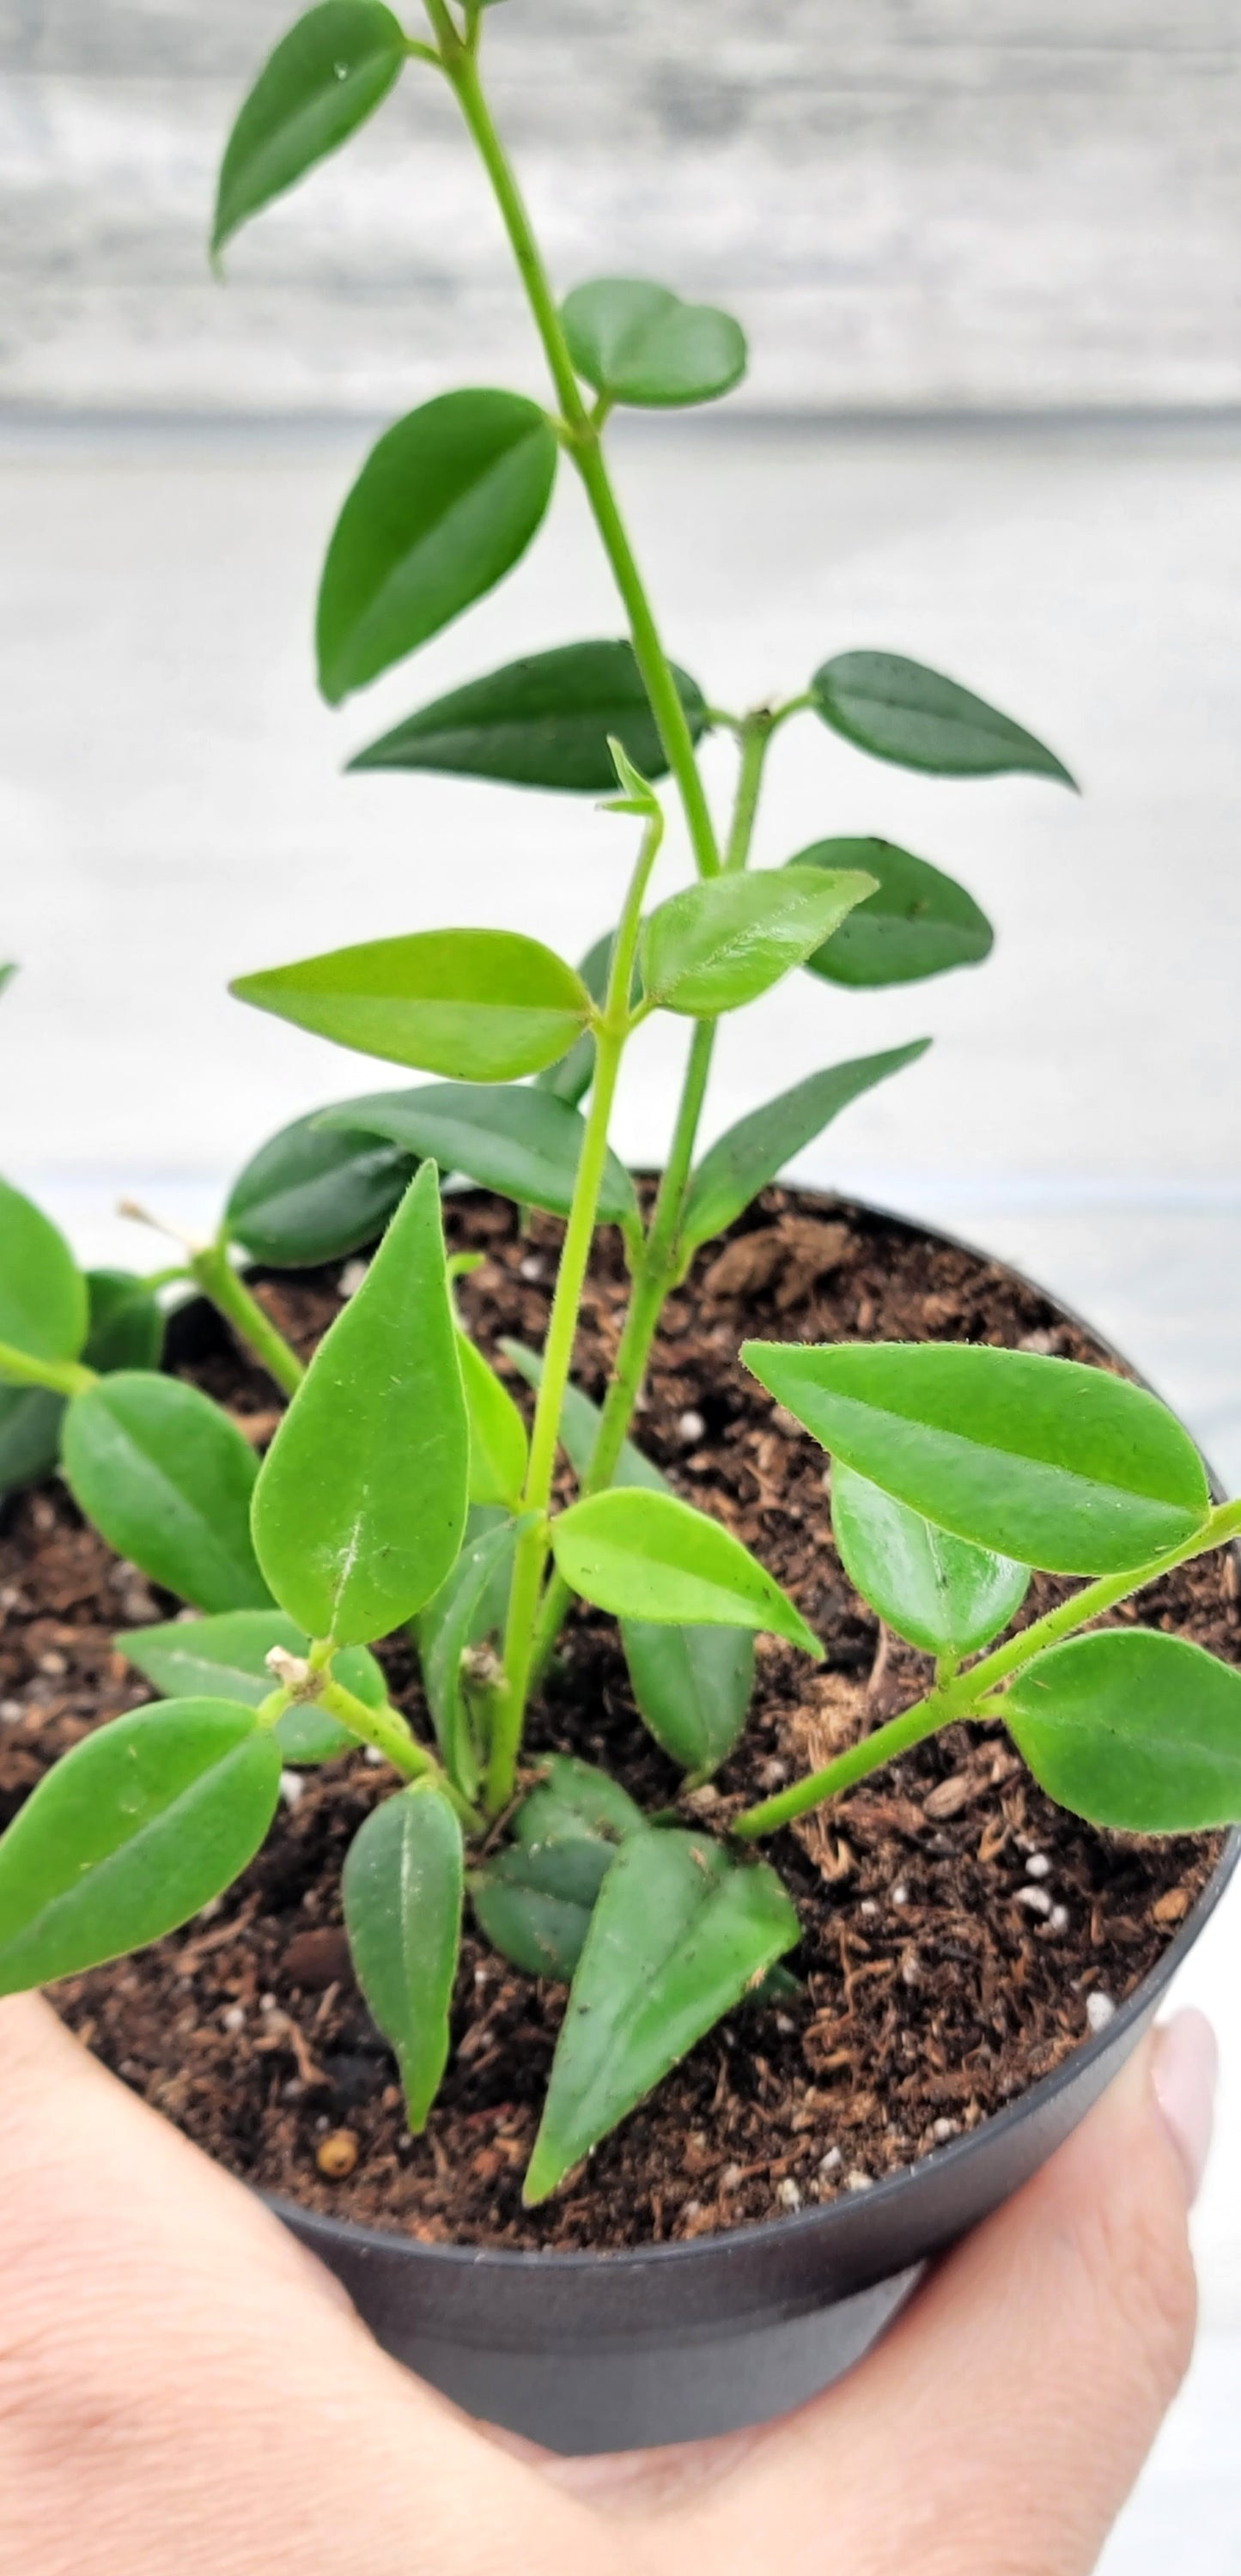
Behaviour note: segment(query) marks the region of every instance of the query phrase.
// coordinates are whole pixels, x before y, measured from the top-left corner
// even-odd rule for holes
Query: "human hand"
[[[621,2460],[556,2461],[476,2426],[378,2351],[337,2288],[255,2198],[213,2166],[80,2051],[42,2003],[23,1997],[0,2006],[0,2576],[498,2576],[679,2576],[687,2564],[741,2576],[764,2564],[801,2576],[1087,2576],[1188,2363],[1195,2309],[1185,2220],[1209,2141],[1215,2045],[1201,2016],[1185,2014],[1139,2052],[1080,2130],[1026,2189],[942,2265],[873,2355],[835,2390],[759,2432]]]

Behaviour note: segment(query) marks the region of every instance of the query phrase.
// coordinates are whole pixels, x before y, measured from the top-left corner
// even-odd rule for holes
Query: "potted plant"
[[[1219,1830],[1241,1816],[1241,1677],[1227,1549],[1241,1528],[1176,1418],[1039,1293],[938,1237],[777,1188],[780,1172],[849,1101],[918,1057],[925,1041],[814,1073],[700,1153],[698,1127],[718,1025],[796,969],[843,988],[913,981],[984,957],[991,930],[962,887],[883,840],[819,841],[778,870],[747,868],[766,757],[783,724],[804,713],[878,757],[938,775],[1069,774],[1033,736],[952,682],[888,653],[837,654],[798,698],[730,717],[668,659],[613,488],[603,436],[612,409],[716,399],[745,368],[737,323],[646,282],[603,280],[555,300],[480,79],[486,0],[427,0],[430,41],[410,39],[380,0],[322,0],[280,44],[241,110],[222,168],[214,247],[369,116],[410,64],[450,85],[493,188],[551,369],[557,410],[496,389],[440,395],[382,436],[340,511],[319,593],[320,685],[338,703],[488,592],[533,539],[563,455],[580,476],[621,594],[630,636],[537,654],[427,705],[354,761],[607,796],[635,851],[622,917],[578,969],[524,933],[425,929],[242,976],[240,999],[431,1081],[348,1100],[284,1129],[239,1176],[217,1238],[150,1279],[83,1275],[49,1219],[13,1189],[0,1195],[0,1475],[16,1491],[57,1461],[89,1537],[44,1493],[16,1534],[24,1581],[5,1597],[40,1632],[49,1547],[96,1549],[71,1603],[118,1579],[130,1615],[116,1668],[29,1795],[50,1745],[22,1701],[2,1704],[31,1745],[0,1848],[0,1993],[65,1980],[62,2005],[130,2079],[212,2144],[206,2044],[243,2059],[252,2173],[305,2181],[289,2220],[340,2271],[383,2340],[476,2410],[566,2448],[620,2448],[758,2418],[821,2384],[869,2342],[927,2257],[1016,2186],[1069,2130],[1135,2037],[1233,1865]],[[688,1022],[687,1070],[663,1174],[636,1180],[608,1141],[625,1046],[655,1010]],[[696,760],[708,728],[737,735],[736,809],[721,841]],[[696,881],[658,892],[666,779],[688,824]],[[200,1979],[212,2001],[151,2042],[143,2003]],[[161,1290],[196,1288],[231,1338],[183,1312],[163,1370]],[[274,1909],[284,1994],[257,1985]],[[71,1622],[37,1668],[53,1678],[82,1640]],[[857,2081],[865,2052],[888,2069],[885,2100]]]

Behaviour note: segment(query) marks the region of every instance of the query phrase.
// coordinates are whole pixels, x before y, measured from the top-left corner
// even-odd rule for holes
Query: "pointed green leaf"
[[[1154,1397],[1103,1370],[1065,1360],[983,1346],[885,1343],[802,1348],[754,1342],[744,1346],[741,1358],[759,1380],[832,1454],[943,1529],[1018,1562],[1058,1573],[1100,1574],[1134,1569],[1192,1536],[1209,1516],[1209,1495],[1202,1461],[1186,1431]]]
[[[921,980],[984,960],[991,950],[994,936],[988,919],[964,888],[920,858],[881,839],[826,839],[799,853],[790,864],[798,868],[863,868],[876,882],[876,891],[859,904],[826,943],[806,960],[809,970],[831,982],[855,989],[873,989]]]
[[[491,1856],[470,1876],[470,1890],[480,1927],[492,1945],[528,1974],[568,1982],[575,1971],[597,1894],[620,1842],[646,1826],[641,1810],[609,1775],[571,1757],[556,1755],[548,1761],[545,1779],[524,1799],[513,1820],[513,1842]]]
[[[235,1879],[255,1855],[273,1819],[279,1791],[281,1758],[272,1736],[257,1729],[252,1711],[220,1700],[189,1699],[129,1713],[90,1733],[49,1771],[0,1841],[0,1994],[22,1991],[89,1968],[155,1941],[184,1923]]]
[[[353,757],[348,768],[443,772],[573,793],[608,793],[616,781],[607,741],[618,736],[640,768],[652,779],[667,775],[668,762],[631,643],[620,641],[569,645],[525,658],[437,699]],[[695,681],[671,666],[693,741],[700,738],[706,726],[705,702]]]
[[[783,869],[754,875],[729,873],[702,880],[666,901],[644,921],[639,949],[645,998],[654,1006],[690,1016],[710,1016],[751,1002],[819,948],[855,904],[874,890],[874,879],[860,872]]]
[[[308,1634],[344,1645],[370,1643],[412,1616],[437,1590],[457,1556],[465,1523],[468,1434],[442,1232],[437,1171],[430,1163],[419,1172],[391,1223],[358,1291],[327,1331],[267,1453],[254,1497],[253,1528],[258,1556],[276,1599]]]
[[[502,1504],[513,1510],[519,1506],[526,1475],[528,1444],[524,1421],[510,1393],[465,1332],[459,1336],[458,1348],[469,1426],[470,1456],[469,1499],[472,1504]]]
[[[449,2015],[460,1944],[464,1875],[461,1829],[449,1800],[436,1788],[414,1787],[387,1800],[372,1812],[349,1849],[342,1878],[345,1919],[356,1974],[375,2022],[397,2056],[412,2130],[422,2132],[442,2078],[449,2051]]]
[[[1024,1600],[1030,1581],[1029,1568],[948,1534],[838,1460],[832,1470],[832,1523],[841,1560],[854,1587],[898,1635],[925,1652],[961,1660],[985,1646],[1007,1626]]]
[[[464,929],[435,931],[368,943],[237,979],[230,988],[236,997],[352,1049],[405,1065],[478,1083],[518,1078],[554,1061],[578,1038],[590,1015],[590,998],[576,973],[548,948],[518,933]],[[325,1114],[333,1124],[359,1104]]]
[[[428,1607],[432,1615],[418,1629],[424,1684],[444,1762],[453,1780],[468,1799],[476,1798],[482,1779],[482,1748],[475,1742],[464,1665],[467,1651],[481,1643],[506,1600],[518,1523],[508,1518],[468,1538],[445,1582]]]
[[[922,772],[961,777],[1026,772],[1048,776],[1074,788],[1076,782],[1055,755],[1022,727],[952,681],[904,657],[887,653],[851,652],[826,662],[816,673],[810,687],[814,705],[826,724],[857,746],[882,759]]]
[[[398,1149],[367,1134],[321,1127],[318,1112],[294,1120],[260,1147],[235,1181],[224,1213],[228,1236],[256,1261],[278,1267],[316,1266],[353,1253],[377,1240],[413,1176],[413,1160]]]
[[[220,173],[212,238],[214,254],[244,222],[347,140],[380,104],[397,79],[405,61],[404,35],[397,19],[376,0],[323,0],[298,20],[273,51],[241,107],[228,142]]]
[[[516,1812],[512,1827],[514,1838],[530,1847],[550,1839],[562,1839],[576,1832],[615,1845],[645,1825],[644,1814],[621,1785],[608,1774],[575,1757],[554,1753],[540,1765],[540,1776]]]
[[[483,1083],[447,1084],[370,1096],[347,1104],[352,1123],[386,1137],[413,1154],[434,1157],[442,1170],[460,1172],[483,1187],[562,1216],[569,1215],[585,1129],[580,1113],[552,1094],[537,1089]],[[633,1223],[638,1203],[630,1177],[609,1151],[599,1201],[599,1222]]]
[[[35,1358],[52,1362],[77,1359],[89,1328],[87,1285],[61,1233],[32,1201],[0,1179],[0,1340]]]
[[[257,1709],[277,1685],[265,1659],[273,1646],[304,1658],[311,1640],[275,1606],[265,1610],[242,1610],[121,1632],[112,1643],[162,1693],[170,1698],[219,1697]],[[285,1763],[319,1764],[351,1749],[357,1740],[345,1726],[311,1703],[291,1705],[273,1731]],[[368,1707],[383,1707],[388,1695],[383,1671],[364,1647],[342,1650],[334,1660],[333,1677]]]
[[[741,1543],[719,1524],[670,1495],[615,1488],[575,1504],[552,1522],[552,1546],[562,1577],[581,1597],[621,1617],[660,1623],[705,1624],[762,1630],[783,1636],[815,1658],[823,1649],[789,1598]]]
[[[528,2206],[546,2199],[587,2152],[611,2131],[799,1938],[799,1921],[781,1881],[765,1863],[751,1868],[705,1837],[678,1831],[646,1831],[623,1842],[597,1898],[558,2042],[544,2115],[523,2191]]]
[[[62,1463],[73,1497],[110,1545],[166,1589],[205,1611],[264,1606],[271,1599],[251,1543],[249,1513],[258,1466],[253,1452],[228,1415],[199,1390],[176,1379],[151,1373],[124,1371],[105,1378],[69,1403],[63,1430]]]
[[[1101,1827],[1143,1834],[1191,1833],[1241,1820],[1241,1674],[1191,1642],[1161,1632],[1108,1630],[1076,1637],[1038,1656],[1018,1674],[1004,1701],[1004,1717],[1015,1744],[1042,1787],[1057,1804]]]
[[[681,1244],[686,1253],[724,1231],[795,1156],[803,1152],[844,1108],[877,1084],[925,1055],[931,1041],[923,1038],[899,1048],[826,1068],[742,1119],[710,1147],[691,1177],[681,1223]]]
[[[617,402],[640,407],[674,407],[715,400],[733,388],[745,373],[748,347],[740,324],[718,308],[685,303],[671,291],[648,281],[603,278],[578,287],[565,299],[561,316],[575,370],[600,393]]]
[[[540,525],[550,499],[558,458],[557,436],[544,410],[524,397],[497,390],[469,390],[438,396],[391,427],[373,448],[341,511],[330,543],[319,595],[317,629],[320,689],[334,705],[411,652],[494,587],[522,555]]]
[[[755,1654],[752,1634],[738,1628],[657,1624],[627,1618],[621,1625],[622,1640],[636,1704],[650,1731],[671,1760],[688,1773],[705,1777],[717,1770],[736,1744],[744,1727],[753,1689]]]

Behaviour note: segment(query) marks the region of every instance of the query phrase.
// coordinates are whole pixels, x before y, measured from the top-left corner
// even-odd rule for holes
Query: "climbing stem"
[[[188,1268],[202,1292],[232,1326],[237,1335],[286,1395],[293,1396],[305,1375],[303,1364],[231,1265],[225,1244],[219,1241],[191,1255]]]

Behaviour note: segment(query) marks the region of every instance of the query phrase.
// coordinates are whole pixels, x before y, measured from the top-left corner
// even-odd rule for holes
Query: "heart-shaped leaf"
[[[851,652],[822,664],[811,684],[812,702],[825,722],[852,743],[878,757],[921,772],[960,777],[1025,772],[1047,776],[1075,788],[1076,781],[1053,753],[1022,727],[956,683],[904,657],[887,653]]]
[[[449,2051],[449,2015],[460,1944],[464,1881],[462,1833],[451,1803],[438,1789],[419,1785],[388,1799],[371,1813],[351,1846],[345,1862],[342,1886],[346,1926],[357,1976],[375,2022],[397,2055],[412,2131],[422,2132],[442,2078]]]
[[[649,780],[666,776],[668,762],[632,646],[627,640],[568,645],[524,659],[453,691],[422,709],[352,758],[350,770],[390,769],[445,772],[567,792],[605,794],[615,789],[615,770],[607,744],[616,737]],[[706,729],[706,707],[697,683],[674,665],[672,671],[693,741]]]
[[[519,1523],[506,1517],[496,1525],[483,1527],[468,1539],[419,1628],[424,1685],[444,1761],[454,1782],[469,1800],[477,1796],[482,1776],[482,1749],[475,1739],[465,1675],[465,1656],[503,1615]]]
[[[76,1502],[112,1547],[169,1591],[207,1612],[267,1606],[271,1598],[253,1550],[249,1514],[257,1471],[255,1454],[228,1415],[199,1390],[174,1378],[123,1370],[72,1399],[66,1413],[62,1443],[63,1470]]]
[[[851,1583],[897,1634],[926,1653],[962,1660],[983,1647],[1010,1623],[1029,1589],[1029,1569],[941,1530],[838,1460],[832,1470],[832,1521],[838,1549]]]
[[[557,435],[542,408],[523,397],[499,390],[469,390],[438,396],[391,427],[373,448],[341,511],[329,545],[319,593],[317,631],[320,688],[333,705],[409,654],[497,584],[523,554],[543,519],[553,488],[558,457]]]
[[[759,1380],[832,1454],[938,1526],[993,1552],[1051,1572],[1097,1574],[1135,1569],[1194,1535],[1209,1516],[1209,1495],[1202,1460],[1185,1430],[1154,1397],[1105,1371],[1067,1360],[982,1346],[884,1343],[801,1348],[754,1342],[744,1346],[741,1358]]]
[[[372,1096],[347,1104],[351,1121],[384,1136],[413,1154],[433,1157],[443,1170],[460,1172],[483,1187],[562,1216],[569,1215],[585,1129],[580,1113],[553,1095],[537,1089],[483,1084],[447,1084]],[[600,1222],[633,1223],[638,1204],[629,1175],[609,1151],[599,1202]]]
[[[858,905],[825,944],[805,961],[810,970],[831,982],[856,989],[878,988],[921,980],[984,960],[994,944],[990,922],[965,889],[923,860],[894,845],[878,839],[828,839],[799,853],[792,866],[864,869],[876,882],[876,891]]]
[[[635,1700],[646,1725],[671,1760],[688,1773],[707,1778],[726,1759],[742,1733],[753,1690],[755,1657],[752,1633],[738,1628],[657,1624],[627,1618],[621,1624],[622,1640]]]
[[[572,1506],[552,1522],[551,1537],[557,1565],[567,1584],[583,1598],[623,1618],[665,1623],[706,1624],[766,1631],[784,1637],[815,1658],[821,1657],[822,1647],[789,1598],[746,1548],[718,1523],[668,1494],[613,1488]]]
[[[599,1891],[557,2046],[545,2110],[525,2184],[524,2199],[530,2207],[548,2198],[582,2157],[617,2125],[800,1937],[797,1915],[777,1875],[765,1864],[748,1868],[708,1838],[684,1832],[647,1830],[624,1841]]]
[[[1150,1630],[1108,1630],[1071,1639],[1038,1656],[1018,1674],[1004,1701],[1004,1717],[1014,1741],[1041,1786],[1058,1804],[1104,1828],[1147,1834],[1193,1832],[1241,1820],[1241,1674],[1188,1640]]]
[[[684,303],[672,291],[644,280],[600,279],[576,288],[564,301],[561,318],[576,372],[611,401],[642,407],[674,407],[715,400],[733,388],[745,374],[748,347],[740,324],[717,308]]]
[[[219,1700],[187,1699],[129,1713],[90,1733],[48,1772],[0,1841],[0,1994],[25,1990],[77,1973],[155,1941],[187,1921],[240,1874],[259,1849],[275,1813],[282,1761],[272,1735],[258,1730],[252,1710]]]
[[[854,905],[874,890],[874,879],[860,872],[783,869],[754,875],[730,873],[703,880],[665,901],[642,925],[640,957],[644,996],[656,1007],[691,1016],[710,1016],[751,1002],[822,945]]]
[[[481,1929],[492,1945],[528,1974],[568,1982],[575,1972],[597,1894],[620,1842],[646,1825],[641,1812],[618,1784],[592,1766],[565,1756],[552,1756],[543,1782],[522,1802],[513,1821],[513,1840],[470,1875],[470,1891]]]
[[[220,172],[212,240],[214,254],[244,222],[342,144],[371,115],[397,80],[405,61],[405,41],[398,20],[377,0],[323,0],[297,21],[274,50],[244,102],[232,130]]]
[[[371,1643],[411,1617],[438,1589],[456,1558],[466,1521],[468,1430],[444,1248],[436,1168],[428,1163],[412,1183],[358,1289],[325,1335],[267,1453],[253,1500],[254,1540],[270,1588],[283,1608],[310,1636],[343,1645]]]
[[[55,1362],[77,1359],[88,1329],[88,1296],[85,1280],[59,1230],[30,1199],[0,1179],[0,1340],[37,1359]]]
[[[324,1128],[313,1113],[296,1120],[268,1140],[249,1161],[233,1185],[224,1215],[228,1236],[257,1262],[280,1267],[316,1266],[352,1253],[376,1241],[414,1174],[411,1157],[368,1134]]]
[[[505,931],[465,929],[434,931],[363,944],[237,979],[230,987],[235,997],[352,1049],[408,1066],[478,1083],[516,1079],[556,1060],[576,1039],[590,1018],[590,997],[576,972],[539,941]],[[348,1103],[328,1115],[332,1124],[365,1104]]]
[[[931,1042],[924,1038],[900,1048],[824,1069],[742,1119],[710,1147],[691,1177],[681,1222],[681,1244],[686,1253],[725,1230],[764,1188],[831,1123],[838,1113],[880,1082],[922,1057]]]
[[[265,1610],[244,1610],[121,1632],[112,1643],[161,1693],[171,1698],[220,1697],[257,1709],[277,1685],[265,1658],[273,1647],[304,1658],[311,1640],[275,1606]],[[351,1749],[357,1740],[346,1727],[312,1703],[290,1705],[273,1732],[285,1763],[319,1764]],[[383,1671],[365,1648],[350,1648],[336,1655],[332,1676],[368,1707],[384,1707],[388,1695]]]
[[[470,1457],[469,1501],[477,1505],[503,1505],[513,1511],[519,1506],[526,1474],[528,1443],[524,1421],[508,1390],[466,1334],[460,1334],[458,1348],[469,1426]]]

